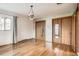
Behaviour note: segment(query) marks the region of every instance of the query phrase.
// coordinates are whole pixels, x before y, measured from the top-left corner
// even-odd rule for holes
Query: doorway
[[[45,41],[45,21],[39,21],[35,23],[35,27],[36,37],[36,42],[37,40],[44,41]]]

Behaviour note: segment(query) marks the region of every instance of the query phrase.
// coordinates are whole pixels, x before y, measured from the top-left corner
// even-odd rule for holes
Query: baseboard
[[[11,43],[8,44],[0,45],[0,47],[11,45],[13,44]]]
[[[17,42],[17,43],[24,42],[30,40],[34,40],[34,38],[30,38],[28,39],[24,39]]]
[[[34,38],[29,38],[31,39],[24,39],[15,43],[10,43],[2,45],[0,45],[0,47],[9,45],[13,45],[19,43],[24,42],[28,40],[34,40]]]

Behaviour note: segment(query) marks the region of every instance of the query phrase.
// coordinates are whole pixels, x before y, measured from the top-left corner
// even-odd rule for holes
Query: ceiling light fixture
[[[30,10],[28,16],[30,20],[33,20],[34,18],[33,6],[34,5],[30,5]]]

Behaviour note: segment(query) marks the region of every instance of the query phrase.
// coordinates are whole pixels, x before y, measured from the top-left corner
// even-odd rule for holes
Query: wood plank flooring
[[[52,48],[51,49],[46,47],[45,43],[46,45],[46,42],[44,41],[36,41],[36,42],[33,40],[25,40],[27,41],[23,41],[18,43],[14,45],[10,45],[12,44],[3,46],[0,47],[0,56],[74,56],[76,55],[75,51],[74,53],[70,46],[61,44],[55,43],[52,44]]]

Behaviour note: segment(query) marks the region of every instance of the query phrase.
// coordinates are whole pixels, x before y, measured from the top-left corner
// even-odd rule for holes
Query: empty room
[[[77,3],[0,3],[0,56],[78,56],[79,54],[79,4]]]

